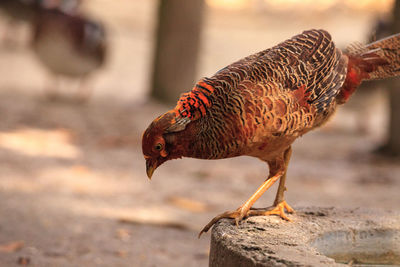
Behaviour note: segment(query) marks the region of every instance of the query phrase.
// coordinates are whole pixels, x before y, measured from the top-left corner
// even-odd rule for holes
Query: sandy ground
[[[49,77],[37,62],[26,44],[29,31],[23,25],[18,47],[1,47],[0,55],[0,266],[12,266],[29,262],[30,266],[208,266],[209,234],[197,239],[197,232],[217,213],[236,208],[251,195],[264,179],[268,170],[265,164],[255,159],[246,157],[215,161],[188,159],[173,161],[159,168],[150,183],[146,176],[140,145],[141,134],[153,118],[169,108],[146,99],[149,79],[156,1],[121,1],[121,5],[115,6],[111,1],[97,0],[85,7],[93,16],[102,17],[109,29],[110,49],[108,64],[91,79],[94,92],[90,102],[84,105],[69,100],[74,93],[74,81],[65,81],[60,91],[62,98],[56,101],[49,101],[43,98],[43,88],[49,84]],[[356,99],[338,114],[324,129],[308,134],[296,142],[287,183],[287,200],[294,206],[313,206],[361,207],[399,210],[400,167],[398,162],[371,156],[370,151],[384,141],[386,113],[384,92],[376,91],[372,100],[364,95]],[[365,39],[373,13],[365,11],[334,10],[330,13],[320,12],[313,16],[250,8],[243,11],[233,10],[209,9],[206,17],[198,77],[207,76],[236,59],[272,45],[304,29],[315,27],[329,29],[340,47],[351,41]],[[257,203],[258,207],[271,205],[276,188],[274,187]],[[368,134],[359,134],[359,121],[367,125]],[[366,116],[366,107],[372,111]]]

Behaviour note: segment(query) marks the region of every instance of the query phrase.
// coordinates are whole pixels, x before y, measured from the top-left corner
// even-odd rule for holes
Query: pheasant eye
[[[161,151],[163,146],[161,145],[163,144],[160,143],[156,144],[154,148],[158,151]]]

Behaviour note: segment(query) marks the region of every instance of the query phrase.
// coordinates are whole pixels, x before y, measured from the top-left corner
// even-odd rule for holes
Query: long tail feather
[[[340,104],[345,103],[354,92],[363,80],[373,80],[389,78],[400,75],[400,34],[396,34],[380,40],[379,40],[367,45],[354,44],[349,47],[346,55],[348,59],[347,75],[343,86],[337,97],[337,102]]]
[[[377,41],[370,44],[365,47],[369,51],[360,55],[367,62],[375,67],[369,73],[368,79],[373,80],[378,79],[382,79],[400,75],[400,34],[396,34]]]

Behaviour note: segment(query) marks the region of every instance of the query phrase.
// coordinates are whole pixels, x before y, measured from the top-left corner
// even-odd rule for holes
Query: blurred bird
[[[57,8],[62,11],[66,13],[73,14],[78,12],[78,9],[81,3],[81,0],[0,0],[0,10],[8,17],[8,21],[5,27],[5,31],[3,35],[3,44],[7,43],[11,45],[15,45],[17,43],[15,39],[16,26],[20,23],[25,23],[32,24],[36,19],[41,10],[46,9],[50,9]]]
[[[1,44],[11,48],[15,48],[18,42],[18,36],[19,36],[17,28],[20,23],[29,23],[33,21],[37,13],[40,8],[40,2],[36,0],[0,0],[0,10],[6,17],[6,24],[2,33]]]
[[[32,44],[33,50],[37,57],[56,79],[62,76],[71,77],[80,80],[79,100],[87,100],[89,93],[88,88],[84,83],[92,72],[100,68],[103,64],[105,60],[106,50],[106,36],[104,27],[99,23],[77,14],[68,14],[57,9],[46,9],[40,13],[34,27],[34,34]]]
[[[41,1],[37,0],[1,0],[0,3],[0,8],[3,13],[7,15],[11,18],[17,20],[27,21],[31,21],[34,17],[36,12],[39,9]]]
[[[291,144],[300,136],[324,124],[333,114],[338,105],[344,104],[363,81],[392,77],[400,74],[400,34],[366,45],[351,45],[345,54],[335,46],[328,32],[321,30],[308,30],[275,46],[240,60],[224,68],[211,77],[201,79],[191,91],[182,95],[175,108],[156,118],[144,132],[142,142],[142,148],[146,164],[147,176],[151,178],[155,169],[168,160],[186,157],[205,159],[219,159],[246,155],[258,158],[269,164],[269,176],[251,197],[236,210],[223,213],[212,219],[202,230],[199,235],[207,231],[214,223],[223,218],[233,218],[236,223],[249,216],[277,214],[284,219],[289,220],[285,212],[294,212],[284,199],[286,173],[291,153]],[[273,207],[264,209],[253,209],[252,207],[262,194],[278,180],[280,181]]]
[[[45,9],[57,9],[63,12],[64,13],[71,14],[75,14],[79,13],[79,8],[82,4],[82,0],[38,0],[36,1],[40,1],[40,6]]]
[[[52,9],[57,8],[62,11],[66,13],[76,13],[78,9],[82,2],[82,0],[0,0],[0,9],[7,15],[16,20],[31,21],[35,18],[39,10],[44,9]]]

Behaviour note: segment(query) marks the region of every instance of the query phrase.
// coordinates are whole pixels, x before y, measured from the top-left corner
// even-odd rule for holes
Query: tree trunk
[[[183,92],[191,90],[196,76],[196,69],[198,54],[200,43],[200,37],[204,5],[204,0],[159,0],[158,23],[155,54],[153,69],[151,96],[161,101],[171,103],[176,103],[180,94]]]
[[[390,103],[390,111],[389,130],[388,143],[384,146],[384,150],[388,155],[395,156],[400,156],[400,78],[395,78],[390,80],[386,83],[388,87],[389,91]],[[393,34],[400,32],[400,0],[396,0],[395,5],[393,11],[393,16],[391,26],[391,30]]]
[[[400,156],[400,79],[396,78],[391,82],[389,96],[390,94],[390,119],[389,136],[387,146],[388,151],[391,155],[396,156]]]

